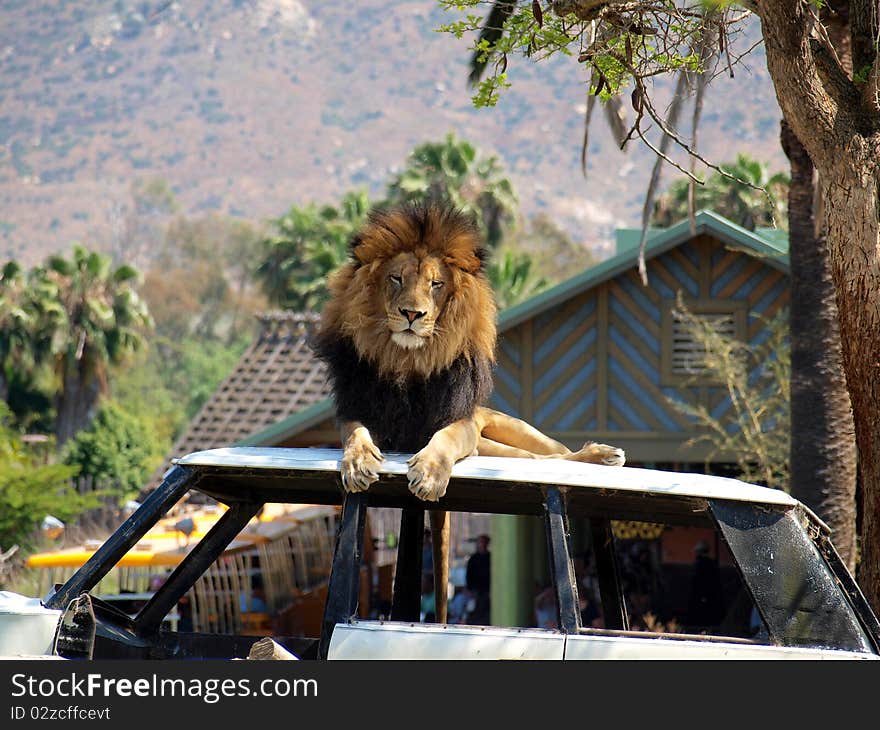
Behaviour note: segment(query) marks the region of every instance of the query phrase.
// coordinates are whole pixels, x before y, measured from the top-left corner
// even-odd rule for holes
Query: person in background
[[[547,584],[537,594],[534,599],[534,610],[536,626],[539,628],[550,629],[554,629],[558,628],[557,615],[557,605],[555,591],[553,585]]]
[[[688,624],[696,630],[701,628],[710,629],[720,623],[724,614],[724,604],[719,566],[717,562],[711,555],[709,545],[701,539],[694,547],[694,560],[687,619]]]
[[[432,573],[423,573],[421,583],[420,616],[421,621],[425,623],[432,623],[436,621],[434,578]]]
[[[265,591],[261,574],[256,573],[251,576],[251,589],[250,596],[246,595],[244,591],[240,594],[240,611],[245,612],[266,612],[268,609],[265,598]]]
[[[431,531],[426,527],[424,531],[422,554],[422,573],[433,575],[433,551],[431,535]]]
[[[585,551],[575,556],[573,561],[577,586],[580,612],[581,616],[581,625],[588,628],[603,628],[600,599],[594,559],[589,551]]]
[[[476,552],[469,557],[466,569],[466,587],[473,601],[473,607],[468,613],[468,624],[475,625],[489,625],[490,619],[491,554],[489,550],[490,539],[488,535],[482,534],[477,537],[476,544]]]

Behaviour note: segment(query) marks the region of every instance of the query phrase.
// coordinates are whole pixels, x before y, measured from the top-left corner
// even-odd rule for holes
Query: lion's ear
[[[366,265],[378,260],[383,260],[393,257],[400,249],[399,237],[394,229],[378,225],[371,219],[370,223],[363,229],[354,235],[349,245],[353,261],[358,265]]]
[[[361,232],[359,232],[354,234],[349,242],[349,253],[352,262],[357,266],[367,263],[367,252]]]
[[[474,252],[479,261],[479,269],[484,271],[489,258],[489,252],[485,247],[481,246],[477,246]]]
[[[468,273],[475,274],[483,270],[487,254],[484,248],[480,244],[475,231],[470,228],[457,232],[445,241],[445,250],[444,263],[462,270]]]
[[[469,274],[476,274],[481,270],[483,265],[481,259],[475,255],[459,254],[447,255],[443,260],[447,266],[458,269]]]

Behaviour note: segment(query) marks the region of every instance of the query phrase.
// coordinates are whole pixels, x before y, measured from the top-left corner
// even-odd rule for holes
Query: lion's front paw
[[[625,453],[622,449],[604,444],[596,443],[586,443],[580,451],[576,452],[576,460],[588,463],[593,463],[611,466],[623,466],[625,462]]]
[[[437,501],[445,495],[453,464],[444,456],[431,451],[427,446],[408,460],[409,468],[408,472],[409,488],[414,495],[426,501]]]
[[[342,458],[341,473],[343,487],[348,492],[356,492],[365,491],[374,482],[378,480],[379,472],[383,459],[381,452],[371,443],[354,445],[346,448]]]

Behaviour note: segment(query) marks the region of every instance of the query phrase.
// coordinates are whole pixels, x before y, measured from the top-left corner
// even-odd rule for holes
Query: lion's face
[[[349,337],[362,357],[376,364],[381,372],[399,379],[417,375],[427,377],[448,367],[459,355],[494,362],[495,330],[495,304],[491,289],[482,268],[482,252],[476,231],[461,214],[445,209],[427,207],[400,209],[374,214],[352,242],[353,260],[341,268],[329,281],[331,297],[322,314],[321,338]]]
[[[451,273],[448,267],[435,256],[418,257],[415,253],[407,252],[399,254],[384,264],[381,271],[383,300],[388,329],[393,343],[405,349],[423,348],[434,334],[438,319],[448,297]]]

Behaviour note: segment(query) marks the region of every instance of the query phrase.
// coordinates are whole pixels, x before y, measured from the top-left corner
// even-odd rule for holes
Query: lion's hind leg
[[[494,442],[528,452],[530,456],[553,455],[566,455],[572,453],[565,445],[547,436],[523,420],[488,408],[480,407],[475,414],[480,430],[480,435]],[[482,455],[482,450],[478,449]]]
[[[529,458],[554,458],[587,463],[594,463],[613,466],[622,466],[625,462],[624,450],[612,446],[596,443],[587,443],[578,451],[572,452],[563,444],[547,436],[523,420],[502,413],[488,408],[478,408],[475,416],[480,433],[477,448],[478,455]]]
[[[625,455],[622,449],[602,444],[592,443],[585,444],[583,448],[576,452],[569,451],[563,454],[538,454],[489,439],[481,436],[478,441],[477,454],[481,456],[491,456],[539,459],[557,459],[614,466],[622,466],[625,461]]]
[[[485,437],[480,437],[478,441],[477,451],[477,455],[482,456],[490,456],[524,458],[553,458],[554,455],[538,455],[532,452],[492,440]],[[558,458],[562,455],[555,455]]]

